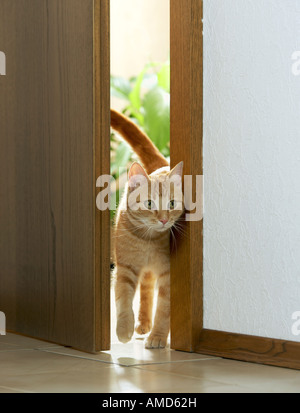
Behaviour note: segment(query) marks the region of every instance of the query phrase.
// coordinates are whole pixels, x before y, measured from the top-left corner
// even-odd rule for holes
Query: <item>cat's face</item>
[[[170,230],[182,215],[184,210],[182,186],[182,175],[183,163],[178,164],[171,172],[168,168],[162,168],[149,176],[137,162],[131,166],[129,177],[129,187],[127,199],[127,206],[130,216],[136,223],[139,228],[146,227],[149,231],[162,232]]]

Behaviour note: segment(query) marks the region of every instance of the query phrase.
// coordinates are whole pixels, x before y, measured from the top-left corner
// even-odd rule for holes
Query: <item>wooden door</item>
[[[6,314],[7,330],[92,352],[109,348],[110,334],[109,297],[110,285],[109,262],[109,214],[96,209],[96,180],[99,175],[109,173],[109,0],[0,0],[0,50],[6,55],[6,76],[0,76],[0,184],[1,198],[0,229],[1,233],[0,258],[0,310]]]

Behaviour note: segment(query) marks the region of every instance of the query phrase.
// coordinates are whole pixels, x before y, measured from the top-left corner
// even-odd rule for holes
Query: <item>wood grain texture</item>
[[[221,357],[257,363],[295,369],[300,369],[300,343],[269,338],[245,335],[224,332],[204,329],[201,334],[200,340],[197,347],[196,352]]]
[[[203,128],[203,73],[202,0],[171,0],[171,162],[173,166],[184,160],[184,174],[194,176],[203,174],[202,150]],[[178,350],[193,351],[199,341],[202,328],[203,310],[202,284],[203,258],[202,222],[186,222],[185,235],[177,240],[177,248],[176,253],[172,253],[171,264],[171,347]]]
[[[97,258],[103,242],[99,239],[105,226],[105,217],[100,217],[95,205],[95,188],[96,176],[109,170],[107,162],[103,162],[105,146],[101,155],[101,141],[105,141],[105,107],[109,116],[109,96],[101,88],[106,81],[109,85],[108,52],[107,32],[105,40],[101,38],[103,31],[102,22],[107,21],[108,0],[0,0],[0,49],[5,50],[7,58],[7,76],[0,78],[0,121],[1,157],[0,161],[1,211],[0,217],[1,233],[0,260],[0,309],[6,313],[8,330],[13,331],[91,352],[109,347],[109,330],[106,319],[99,315],[99,308],[109,316],[109,298],[100,281],[109,279],[109,265],[105,268],[105,249],[101,258]],[[106,65],[100,69],[102,58],[94,59],[102,53]],[[102,119],[97,119],[101,111]]]

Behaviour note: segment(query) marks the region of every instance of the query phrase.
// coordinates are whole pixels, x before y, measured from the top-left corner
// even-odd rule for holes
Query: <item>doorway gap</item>
[[[140,126],[157,146],[162,154],[169,160],[170,154],[170,19],[170,0],[110,0],[111,64],[111,108],[123,113]],[[117,206],[121,197],[123,185],[126,180],[126,171],[132,163],[139,160],[125,141],[112,131],[111,136],[111,174],[113,178],[112,192],[116,194]],[[111,338],[112,350],[115,345],[125,346],[118,341],[116,333],[116,314],[113,281],[113,261],[111,261]],[[133,305],[136,320],[137,320],[139,301],[139,290],[138,288]],[[140,343],[143,338],[135,333],[131,342],[137,341]],[[114,220],[115,210],[111,210],[111,233]],[[153,313],[155,315],[155,301]]]

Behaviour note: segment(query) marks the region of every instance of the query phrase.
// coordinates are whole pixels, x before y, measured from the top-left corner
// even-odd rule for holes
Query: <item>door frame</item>
[[[171,71],[171,167],[182,161],[184,162],[184,175],[203,175],[202,145],[203,129],[203,50],[202,21],[203,5],[202,0],[170,0],[171,42],[170,49]],[[203,304],[202,300],[203,270],[202,221],[197,222],[187,222],[182,239],[176,239],[176,250],[171,255],[171,347],[178,350],[191,351],[195,350],[199,341],[203,323]]]
[[[177,252],[172,254],[171,263],[171,349],[199,353],[244,361],[296,369],[300,369],[300,343],[296,342],[206,329],[203,328],[203,221],[186,223],[185,236],[179,242]],[[172,166],[183,160],[185,164],[184,175],[203,175],[203,23],[203,0],[170,0],[171,4],[171,156]]]

